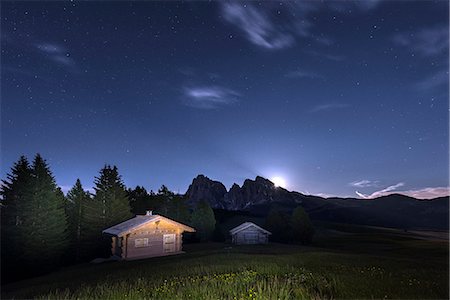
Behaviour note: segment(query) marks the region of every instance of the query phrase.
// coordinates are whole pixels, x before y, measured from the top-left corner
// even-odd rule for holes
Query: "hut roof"
[[[262,231],[270,235],[272,233],[255,224],[251,222],[245,222],[240,225],[230,230],[230,234],[234,234],[248,228],[253,226]]]
[[[121,236],[125,235],[134,230],[149,223],[158,221],[163,220],[173,224],[174,225],[180,227],[185,231],[190,232],[195,232],[194,228],[188,226],[165,217],[158,215],[137,215],[133,218],[128,220],[108,228],[102,231],[102,233],[117,236]]]

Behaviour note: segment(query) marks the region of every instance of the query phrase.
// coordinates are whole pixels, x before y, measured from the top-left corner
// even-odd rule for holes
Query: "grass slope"
[[[434,298],[441,299],[448,298],[448,240],[425,238],[418,238],[417,232],[413,233],[369,227],[320,223],[314,247],[278,244],[251,246],[234,246],[218,243],[185,245],[186,255],[156,258],[136,261],[104,263],[99,265],[87,264],[70,267],[49,275],[7,285],[2,288],[2,298],[45,298],[66,299],[70,298],[137,299],[324,299],[334,298],[383,299],[390,298],[417,299]]]

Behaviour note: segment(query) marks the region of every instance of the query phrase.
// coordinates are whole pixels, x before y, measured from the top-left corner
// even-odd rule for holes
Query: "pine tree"
[[[86,227],[85,233],[86,235],[86,240],[90,241],[93,247],[92,248],[97,255],[108,255],[110,242],[109,238],[102,236],[102,230],[131,218],[130,207],[125,187],[119,174],[116,166],[105,165],[100,171],[100,176],[95,178],[95,194],[92,201],[88,201],[83,221]],[[98,245],[97,249],[94,249],[96,245]]]
[[[193,227],[194,227],[196,231],[196,235],[201,241],[205,241],[210,240],[214,231],[216,222],[214,212],[208,202],[203,200],[198,203],[196,208],[193,212],[191,217],[192,219],[191,223]]]
[[[156,208],[157,207],[153,207],[151,194],[149,194],[145,188],[137,185],[135,189],[131,189],[131,188],[127,190],[127,194],[129,201],[132,213],[136,215],[140,215],[145,214],[147,210],[155,210]]]
[[[18,275],[22,272],[21,267],[21,259],[23,256],[23,248],[22,241],[18,235],[21,223],[23,219],[21,212],[18,208],[19,203],[27,202],[31,197],[31,189],[32,171],[26,157],[22,155],[17,162],[13,166],[6,180],[2,180],[2,185],[0,193],[2,197],[0,208],[1,210],[1,250],[2,282],[7,279],[12,280],[16,279]]]
[[[31,189],[31,196],[23,201],[17,203],[17,209],[20,213],[20,228],[18,231],[18,237],[21,241],[23,248],[23,258],[29,265],[38,266],[42,269],[50,268],[58,264],[68,244],[67,227],[67,221],[64,209],[64,204],[55,182],[55,180],[45,160],[38,153],[33,162],[32,170]]]
[[[190,222],[190,217],[189,207],[188,207],[186,198],[182,195],[176,194],[172,197],[170,204],[169,202],[169,208],[167,216],[170,218],[182,223],[186,224]]]
[[[71,245],[71,249],[73,252],[73,258],[78,262],[84,255],[83,242],[83,238],[85,235],[85,224],[83,223],[86,207],[91,200],[89,192],[86,192],[83,188],[80,180],[78,178],[75,184],[72,189],[68,191],[67,196],[67,212],[69,224],[69,233]]]
[[[289,223],[289,216],[287,216],[275,208],[274,208],[269,211],[269,213],[266,219],[265,226],[272,233],[271,240],[279,242],[286,242],[290,240],[291,230]]]
[[[294,241],[298,241],[302,244],[307,244],[311,243],[313,238],[314,232],[314,228],[310,220],[308,215],[303,208],[299,206],[293,212],[291,219],[291,224],[293,235]]]
[[[175,196],[175,194],[171,191],[164,185],[162,185],[155,197],[155,204],[159,205],[158,209],[158,213],[159,212],[163,215],[169,217],[172,203]]]

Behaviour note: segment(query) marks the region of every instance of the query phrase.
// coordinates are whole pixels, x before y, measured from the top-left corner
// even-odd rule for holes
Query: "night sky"
[[[164,183],[173,191],[184,193],[195,175],[202,174],[224,183],[228,188],[235,182],[241,185],[245,178],[280,176],[286,180],[288,189],[310,194],[347,196],[369,198],[391,192],[402,192],[420,197],[448,194],[449,143],[448,26],[448,1],[372,1],[361,2],[94,2],[1,2],[1,178],[5,178],[13,163],[23,154],[31,159],[38,151],[48,161],[59,185],[66,191],[79,177],[86,188],[92,188],[94,177],[105,163],[117,165],[127,186],[142,185],[155,191]]]

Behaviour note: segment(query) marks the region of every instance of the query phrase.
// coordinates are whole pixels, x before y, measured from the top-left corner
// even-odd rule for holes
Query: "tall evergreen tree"
[[[13,166],[6,180],[2,180],[2,185],[0,193],[2,197],[0,208],[1,210],[1,259],[2,281],[8,280],[14,280],[24,270],[21,270],[21,260],[23,256],[23,246],[22,241],[19,237],[19,231],[21,223],[23,219],[21,215],[22,211],[18,209],[19,204],[28,201],[31,197],[31,189],[32,171],[26,156],[21,156],[17,162]]]
[[[290,240],[291,230],[289,223],[289,216],[287,216],[276,208],[272,208],[269,212],[265,222],[265,226],[268,230],[272,232],[271,240],[279,242],[286,242]]]
[[[313,238],[314,232],[314,228],[307,213],[305,211],[300,205],[293,212],[291,219],[291,224],[294,242],[295,241],[299,242],[303,244],[307,244],[311,243]]]
[[[159,212],[165,216],[169,216],[170,209],[174,198],[175,194],[171,191],[164,185],[162,185],[155,197],[155,204],[159,207],[157,208],[158,212]]]
[[[196,229],[196,236],[202,241],[206,241],[210,240],[214,231],[216,222],[214,212],[208,202],[201,200],[198,204],[194,210],[191,217],[191,222],[192,226]]]
[[[189,223],[191,218],[188,205],[186,199],[183,195],[175,194],[172,198],[170,203],[169,204],[169,208],[167,216],[177,221],[185,224]]]
[[[91,200],[89,192],[86,192],[83,188],[80,180],[77,179],[75,184],[72,189],[68,191],[67,196],[67,212],[69,224],[69,233],[71,245],[71,248],[73,252],[73,257],[77,262],[84,256],[83,241],[84,236],[85,238],[85,229],[84,219],[86,208]]]
[[[62,255],[66,249],[68,243],[67,228],[67,221],[64,209],[64,204],[55,182],[55,180],[46,162],[38,153],[33,162],[31,184],[31,196],[24,201],[17,203],[17,208],[20,213],[20,228],[18,231],[18,237],[21,241],[23,248],[23,257],[26,262],[34,266],[38,266],[42,269],[50,268],[59,263]]]
[[[84,218],[84,222],[86,226],[86,239],[91,241],[93,250],[96,252],[96,255],[108,255],[109,251],[109,239],[102,236],[102,230],[131,218],[130,207],[125,187],[119,174],[116,166],[105,165],[100,171],[100,175],[95,178],[95,194],[92,200],[87,202]],[[97,241],[103,241],[101,244]],[[94,249],[97,244],[97,249]]]
[[[144,214],[148,210],[154,210],[157,208],[153,206],[152,199],[153,198],[151,194],[149,194],[145,188],[137,185],[135,189],[131,189],[131,188],[127,190],[127,194],[129,201],[132,213],[136,215],[140,214],[140,215]]]

